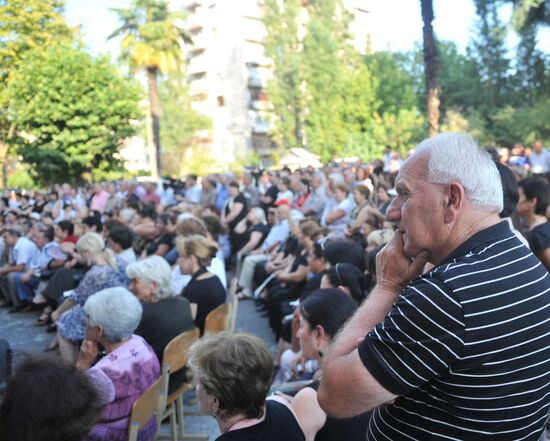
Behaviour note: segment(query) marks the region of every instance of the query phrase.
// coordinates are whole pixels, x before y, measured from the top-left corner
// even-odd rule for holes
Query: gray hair
[[[90,296],[83,307],[91,326],[102,326],[104,330],[104,336],[107,341],[111,343],[116,343],[130,338],[140,322],[142,315],[142,307],[138,299],[124,287],[115,287],[102,290]]]
[[[170,267],[164,258],[154,255],[140,261],[129,264],[126,268],[126,274],[131,279],[139,279],[150,284],[154,282],[158,285],[158,291],[154,293],[156,298],[161,299],[175,296],[176,294],[171,285],[171,271]]]
[[[251,210],[255,215],[259,221],[261,223],[265,224],[266,222],[266,218],[265,213],[263,209],[259,207],[255,207],[251,208]]]
[[[416,154],[425,152],[429,154],[428,175],[430,182],[437,184],[447,184],[457,180],[464,188],[467,197],[476,208],[501,213],[503,206],[503,191],[499,173],[497,168],[490,156],[485,150],[481,149],[473,138],[468,135],[457,133],[443,133],[421,142],[417,147]]]

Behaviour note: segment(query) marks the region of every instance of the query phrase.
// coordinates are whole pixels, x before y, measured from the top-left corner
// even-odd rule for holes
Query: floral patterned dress
[[[90,296],[101,290],[108,288],[122,286],[126,286],[123,281],[119,272],[108,265],[94,265],[88,271],[73,292],[70,297],[75,303],[75,306],[63,313],[57,321],[57,326],[59,331],[64,338],[75,341],[84,339],[86,327],[86,319],[83,308],[86,301]]]
[[[98,422],[83,441],[127,441],[129,418],[134,402],[160,377],[160,367],[159,362],[152,348],[139,336],[133,335],[128,341],[104,357],[95,365],[86,371],[87,376],[91,379],[105,404]],[[138,435],[138,441],[151,441],[156,433],[156,420],[154,416],[140,431]]]

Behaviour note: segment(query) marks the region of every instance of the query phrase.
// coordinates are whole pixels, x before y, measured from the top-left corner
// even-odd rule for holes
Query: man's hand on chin
[[[388,290],[397,294],[400,293],[406,284],[424,272],[424,268],[429,258],[429,252],[424,250],[419,252],[412,260],[404,253],[403,235],[398,229],[392,238],[378,254],[376,260],[376,269],[377,283],[383,286]]]

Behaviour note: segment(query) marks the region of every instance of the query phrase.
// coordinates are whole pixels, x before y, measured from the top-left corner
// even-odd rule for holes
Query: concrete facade
[[[270,61],[265,55],[263,42],[266,36],[266,28],[262,21],[263,0],[170,0],[170,9],[186,14],[184,27],[194,42],[186,48],[187,68],[187,77],[194,110],[211,118],[213,125],[212,130],[200,134],[210,151],[209,155],[221,164],[231,163],[249,153],[269,154],[273,146],[268,134],[270,128],[265,114],[268,104],[265,88],[270,77]],[[364,8],[365,0],[344,0],[345,7],[352,13],[354,18],[350,28],[353,38],[351,42],[359,52],[365,53],[367,46],[367,13]],[[307,21],[307,12],[301,16]]]

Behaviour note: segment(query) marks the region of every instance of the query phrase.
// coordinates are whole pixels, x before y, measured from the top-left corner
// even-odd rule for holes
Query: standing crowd
[[[471,138],[457,134],[444,134],[421,143],[405,162],[388,146],[381,161],[268,172],[252,169],[239,176],[217,174],[156,183],[112,182],[79,188],[63,183],[46,192],[12,192],[0,200],[0,306],[15,314],[36,310],[34,324],[53,336],[47,351],[59,351],[59,357],[30,359],[20,365],[8,383],[0,412],[0,439],[31,440],[40,429],[47,439],[126,440],[130,412],[135,401],[160,377],[164,348],[176,337],[197,327],[201,338],[190,348],[188,368],[170,377],[170,392],[193,380],[201,410],[215,417],[223,439],[353,440],[398,439],[542,439],[550,403],[550,183],[550,154],[538,140],[529,153],[518,144],[510,151],[479,148]],[[252,302],[273,331],[274,354],[255,336],[237,333],[204,334],[207,314],[236,298]],[[66,387],[73,398],[52,418],[47,387]],[[154,418],[139,431],[141,441],[155,438]],[[75,378],[64,386],[62,377]]]

